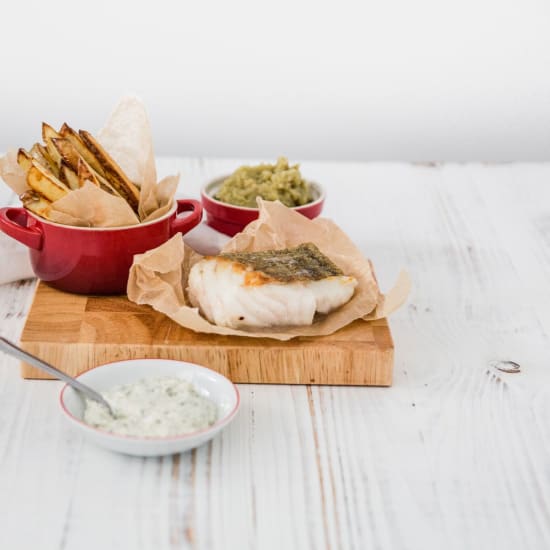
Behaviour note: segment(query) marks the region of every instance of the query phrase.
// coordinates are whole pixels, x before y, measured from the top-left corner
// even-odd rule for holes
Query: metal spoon
[[[32,365],[44,371],[65,382],[76,390],[81,392],[89,398],[105,406],[111,415],[115,417],[114,413],[109,404],[100,394],[91,388],[35,356],[25,351],[4,337],[0,337],[0,350],[19,359],[23,360]]]

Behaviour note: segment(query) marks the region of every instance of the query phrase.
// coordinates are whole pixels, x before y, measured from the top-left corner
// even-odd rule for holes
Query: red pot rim
[[[165,220],[173,215],[177,207],[177,199],[173,199],[173,204],[169,211],[162,216],[153,220],[147,222],[130,225],[111,227],[87,227],[70,225],[57,223],[39,216],[25,208],[21,207],[31,217],[42,224],[49,225],[70,230],[89,231],[98,231],[100,232],[125,230],[142,228]]]

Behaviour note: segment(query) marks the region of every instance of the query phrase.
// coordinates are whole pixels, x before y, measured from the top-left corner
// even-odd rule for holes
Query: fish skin
[[[247,258],[245,253],[205,257],[192,267],[188,281],[188,294],[193,305],[200,308],[202,314],[211,322],[217,325],[238,329],[312,324],[316,313],[326,314],[347,302],[352,296],[357,283],[356,278],[347,276],[315,247],[314,256],[319,260],[318,253],[324,258],[310,270],[304,268],[304,260],[288,268],[271,270],[265,260],[269,253],[280,262],[285,255],[292,263],[293,249],[286,249],[282,255],[280,251],[265,251],[259,263],[268,267],[261,271],[253,269],[258,265],[257,252],[255,258]],[[303,247],[299,252],[307,260],[309,247],[304,256]],[[296,272],[294,278],[290,279],[292,269]],[[325,273],[330,273],[322,277],[320,265]]]
[[[262,273],[266,282],[271,281],[287,282],[320,280],[332,276],[343,275],[342,270],[337,266],[312,243],[304,243],[292,248],[254,252],[236,253],[229,253],[221,254],[218,258],[226,259],[240,264],[250,271]]]

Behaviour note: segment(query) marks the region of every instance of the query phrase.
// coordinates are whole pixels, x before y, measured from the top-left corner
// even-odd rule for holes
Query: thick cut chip
[[[51,204],[63,197],[73,190],[77,190],[84,186],[85,182],[89,182],[110,194],[121,198],[137,213],[140,191],[130,180],[98,141],[89,132],[83,131],[77,132],[65,123],[58,132],[51,126],[43,121],[42,129],[43,144],[35,143],[29,152],[21,147],[17,154],[17,161],[25,173],[29,190],[21,198],[28,209],[41,215],[49,213]]]
[[[42,122],[42,135],[45,146],[50,156],[57,166],[59,167],[62,159],[61,155],[53,143],[53,139],[60,138],[60,134],[52,127],[46,123]]]
[[[80,183],[80,186],[83,186],[85,181],[89,181],[103,190],[112,195],[119,196],[120,198],[120,195],[116,190],[104,177],[100,175],[91,168],[84,160],[80,159],[78,166],[78,175]]]
[[[88,178],[93,183],[109,193],[118,196],[120,196],[118,192],[111,186],[107,179],[96,171],[85,161],[82,158],[79,163],[79,167],[78,170],[79,176],[82,174],[84,178]]]
[[[37,162],[38,161],[33,160],[32,165],[27,175],[27,183],[31,188],[44,197],[52,202],[61,198],[67,194],[70,190],[66,185]]]
[[[99,185],[102,189],[111,194],[123,198],[117,190],[111,185],[107,179],[100,175],[92,169],[91,170],[92,172],[96,178],[99,183]]]
[[[80,155],[74,146],[69,140],[61,138],[53,138],[51,141],[65,163],[76,173],[78,169],[78,162],[80,158]]]
[[[51,207],[51,202],[39,194],[33,191],[26,191],[20,198],[24,206],[29,210],[44,218],[49,218]]]
[[[69,187],[70,189],[75,190],[79,188],[80,184],[78,176],[76,172],[62,159],[60,170],[60,175],[59,179]]]
[[[42,126],[42,136],[44,143],[54,138],[58,138],[61,137],[59,133],[51,126],[43,121]]]
[[[126,200],[133,210],[137,212],[139,201],[139,190],[127,177],[117,164],[104,149],[98,141],[87,131],[80,130],[79,134],[82,140],[100,163],[106,178],[109,182],[116,190],[120,196]]]
[[[120,196],[103,175],[103,170],[100,164],[77,133],[65,123],[60,131],[61,138],[54,138],[52,141],[61,155],[63,160],[70,168],[74,174],[74,178],[78,178],[81,187],[86,180],[90,181],[104,190],[112,194]]]
[[[95,174],[85,162],[80,157],[77,164],[77,171],[80,187],[84,185],[85,181],[89,181],[95,185],[99,187],[99,182]]]
[[[50,171],[57,177],[59,177],[59,168],[50,156],[47,150],[43,145],[39,143],[35,143],[31,149],[30,152],[33,158],[39,162],[43,166]]]
[[[29,152],[30,156],[46,167],[50,167],[47,159],[43,154],[40,148],[42,147],[40,143],[35,143],[31,148]]]
[[[95,157],[92,151],[90,151],[77,132],[65,123],[64,123],[60,130],[61,137],[69,141],[77,151],[81,157],[85,160],[92,169],[100,175],[104,175],[103,169],[99,161]]]
[[[29,171],[32,165],[32,158],[31,154],[24,149],[20,147],[17,154],[17,161],[19,165],[25,172]]]
[[[41,145],[42,144],[36,143],[34,143],[29,152],[30,152],[31,156],[32,156],[35,158],[42,154],[40,149]]]

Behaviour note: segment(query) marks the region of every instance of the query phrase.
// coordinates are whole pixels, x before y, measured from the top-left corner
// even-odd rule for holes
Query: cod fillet
[[[358,281],[353,276],[347,276],[311,242],[293,248],[249,253],[228,253],[215,256],[207,256],[195,264],[190,271],[188,282],[188,294],[191,302],[211,323],[232,328],[268,327],[312,324],[316,313],[327,314],[350,300]]]

